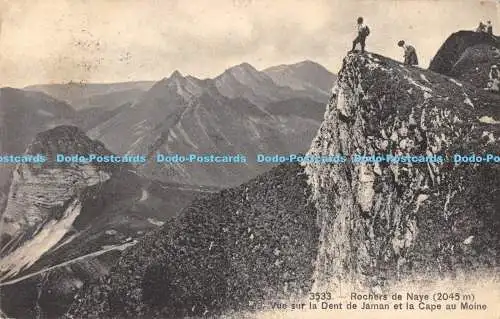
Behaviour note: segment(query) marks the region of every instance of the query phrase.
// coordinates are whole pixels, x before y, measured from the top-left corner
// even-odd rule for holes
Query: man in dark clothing
[[[412,46],[405,43],[406,42],[402,40],[398,42],[398,46],[404,48],[404,64],[409,65],[418,65],[418,59],[415,48]]]
[[[351,52],[355,51],[356,45],[359,43],[361,47],[361,53],[364,53],[365,49],[365,41],[370,32],[368,26],[364,25],[362,16],[361,18],[360,16],[357,21],[357,37],[354,39]]]

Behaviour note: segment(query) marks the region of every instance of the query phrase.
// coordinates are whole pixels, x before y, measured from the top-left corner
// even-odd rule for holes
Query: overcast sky
[[[417,48],[422,65],[426,67],[438,48],[451,33],[461,29],[474,29],[480,20],[491,19],[500,30],[498,1],[460,0],[378,0],[374,1],[354,0],[0,0],[0,86],[20,87],[40,83],[57,83],[71,81],[105,82],[139,80],[157,80],[169,75],[174,69],[199,77],[211,77],[236,64],[247,61],[259,69],[278,64],[298,62],[307,59],[319,62],[333,72],[337,72],[355,34],[355,19],[363,15],[372,32],[367,42],[367,50],[400,59],[402,53],[395,43],[402,38]]]

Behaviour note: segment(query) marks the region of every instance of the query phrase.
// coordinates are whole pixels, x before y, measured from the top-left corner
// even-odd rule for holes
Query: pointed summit
[[[153,86],[153,87],[158,86],[167,86],[171,83],[178,83],[184,79],[185,79],[181,73],[177,70],[174,70],[168,77],[164,77]]]
[[[180,71],[176,70],[170,75],[169,79],[182,79],[184,78]]]
[[[230,83],[235,81],[240,84],[242,84],[253,87],[258,83],[272,82],[270,78],[264,73],[259,71],[248,63],[245,62],[229,68],[216,78],[216,81],[222,81],[226,83]]]
[[[185,80],[184,76],[177,70],[175,70],[167,77],[165,77],[156,83],[150,90],[150,92],[155,92],[159,90],[162,91],[166,88],[173,88],[177,90],[178,88],[182,87]]]

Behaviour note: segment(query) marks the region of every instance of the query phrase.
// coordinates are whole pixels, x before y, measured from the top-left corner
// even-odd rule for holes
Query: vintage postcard
[[[500,1],[465,0],[0,0],[0,319],[173,318],[447,318],[500,319]]]

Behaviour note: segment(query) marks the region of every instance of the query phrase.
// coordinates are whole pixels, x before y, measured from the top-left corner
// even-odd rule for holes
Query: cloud
[[[395,58],[401,59],[400,49],[394,44],[400,39],[405,39],[417,47],[421,61],[426,64],[449,34],[460,29],[473,29],[480,19],[497,18],[495,3],[464,0],[421,0],[417,1],[373,0],[346,1],[342,0],[193,0],[188,1],[172,0],[161,1],[153,0],[3,0],[9,10],[3,10],[0,48],[0,85],[22,86],[37,83],[76,81],[116,81],[158,79],[168,75],[175,69],[200,77],[214,76],[232,65],[246,61],[260,68],[307,59],[321,63],[333,71],[337,71],[355,35],[355,19],[363,15],[373,31],[367,42],[367,49]]]

